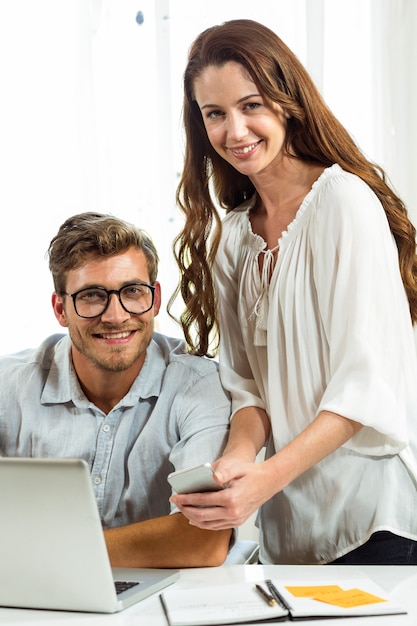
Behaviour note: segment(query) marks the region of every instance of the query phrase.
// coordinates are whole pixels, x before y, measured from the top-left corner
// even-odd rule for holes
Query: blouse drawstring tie
[[[275,259],[274,254],[278,248],[277,246],[270,250],[263,250],[261,251],[264,256],[261,277],[261,287],[260,292],[251,315],[256,317],[255,326],[254,345],[259,346],[265,346],[266,344],[267,329],[269,306],[269,295],[268,297],[270,279],[274,268]]]

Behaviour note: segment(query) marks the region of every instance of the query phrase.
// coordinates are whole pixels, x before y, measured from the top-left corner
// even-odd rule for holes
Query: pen
[[[271,607],[276,605],[276,601],[274,597],[266,592],[262,587],[261,585],[257,584],[255,586],[257,590],[262,596],[263,598]]]
[[[265,582],[271,595],[281,607],[291,612],[292,608],[284,599],[270,579],[266,579]]]

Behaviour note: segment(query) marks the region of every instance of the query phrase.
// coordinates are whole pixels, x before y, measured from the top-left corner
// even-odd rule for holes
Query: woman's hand
[[[328,411],[322,411],[305,430],[289,443],[267,460],[260,463],[240,459],[254,458],[253,450],[249,453],[253,439],[248,431],[249,420],[243,420],[243,428],[238,430],[238,434],[226,448],[224,456],[217,460],[213,465],[218,481],[229,486],[221,491],[201,494],[185,494],[172,496],[171,500],[193,525],[203,529],[220,530],[242,525],[251,514],[274,495],[283,489],[291,482],[343,444],[362,428],[362,424]],[[245,441],[250,443],[245,447]]]
[[[220,491],[195,494],[176,494],[171,497],[171,501],[175,504],[183,515],[188,518],[191,524],[203,529],[220,530],[240,526],[266,501],[279,490],[268,475],[267,462],[258,463],[241,461],[227,456],[221,458],[213,464],[216,480],[228,487]]]

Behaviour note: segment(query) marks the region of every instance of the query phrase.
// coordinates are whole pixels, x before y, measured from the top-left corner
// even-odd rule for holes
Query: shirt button
[[[93,480],[96,485],[99,485],[101,482],[101,478],[97,476],[93,478]]]
[[[110,426],[107,424],[103,426],[103,431],[105,432],[109,432],[110,430]]]

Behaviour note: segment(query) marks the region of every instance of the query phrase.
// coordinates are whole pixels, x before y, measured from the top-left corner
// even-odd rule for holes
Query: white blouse
[[[397,250],[383,208],[372,190],[359,178],[334,165],[324,171],[302,203],[295,218],[278,242],[277,262],[263,239],[252,231],[249,219],[250,202],[232,211],[224,217],[222,240],[217,256],[215,272],[218,294],[221,336],[220,367],[223,384],[232,393],[233,411],[246,406],[260,406],[270,415],[273,435],[267,449],[267,458],[292,440],[324,409],[362,423],[364,427],[343,446],[299,477],[262,507],[259,516],[261,536],[261,560],[266,563],[327,563],[364,543],[374,531],[385,529],[417,540],[417,358],[409,309],[399,270]],[[257,259],[264,254],[262,274]]]

